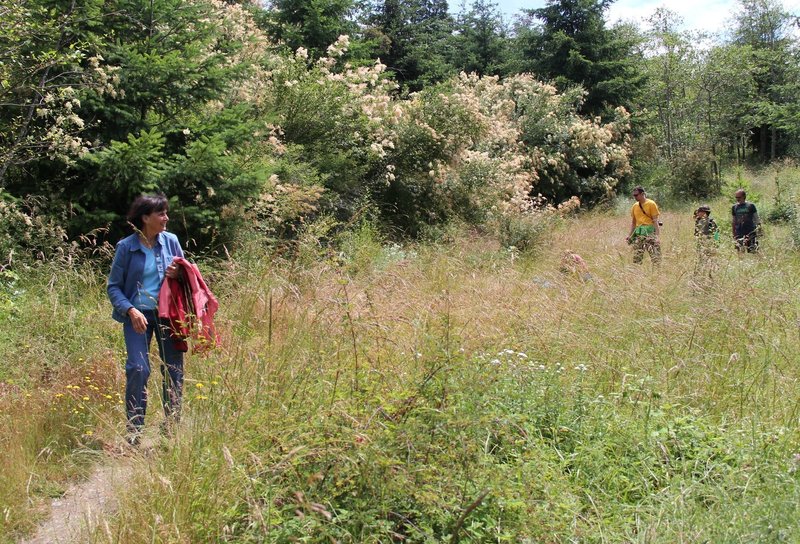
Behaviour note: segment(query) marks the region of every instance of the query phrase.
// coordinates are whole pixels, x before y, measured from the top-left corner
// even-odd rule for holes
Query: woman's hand
[[[132,307],[128,312],[134,331],[139,334],[143,334],[147,328],[147,321],[145,316],[137,309]]]
[[[167,268],[165,273],[168,278],[174,279],[178,279],[180,276],[180,269],[177,264],[173,262]]]

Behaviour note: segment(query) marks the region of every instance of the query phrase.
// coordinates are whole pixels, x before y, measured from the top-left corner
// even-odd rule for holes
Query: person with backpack
[[[746,201],[746,194],[743,189],[739,189],[735,193],[736,204],[732,205],[732,227],[733,235],[736,247],[739,252],[756,253],[758,249],[758,239],[757,235],[760,225],[760,221],[756,207],[753,203]]]
[[[626,238],[627,243],[632,244],[634,251],[633,262],[637,264],[641,263],[645,252],[649,253],[652,264],[659,264],[661,259],[660,236],[660,229],[661,223],[659,219],[660,212],[656,203],[652,200],[647,198],[643,186],[638,186],[633,189],[632,195],[636,201],[631,210],[631,225],[629,234]]]

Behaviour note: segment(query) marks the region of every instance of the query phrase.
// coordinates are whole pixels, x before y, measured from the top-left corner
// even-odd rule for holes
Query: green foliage
[[[748,176],[745,175],[746,170],[740,166],[735,169],[735,176],[725,178],[722,188],[722,194],[728,196],[733,200],[734,193],[741,188],[746,192],[747,200],[751,202],[758,203],[762,200],[762,194],[760,190],[754,186]]]
[[[681,30],[682,20],[675,12],[659,8],[650,19],[646,45],[647,57],[642,67],[648,79],[645,92],[641,97],[642,114],[648,119],[641,128],[661,142],[663,158],[670,161],[694,153],[711,153],[718,172],[734,159],[738,164],[752,156],[763,162],[788,154],[795,140],[791,129],[792,123],[779,120],[788,118],[787,101],[794,103],[797,89],[788,81],[795,81],[796,62],[786,37],[787,14],[774,2],[742,2],[730,31],[731,41],[713,41],[708,48],[694,45],[707,37]]]
[[[789,162],[776,169],[774,178],[775,186],[775,191],[771,205],[763,216],[767,222],[775,224],[787,224],[789,232],[789,241],[792,248],[796,250],[800,247],[800,206],[798,190],[798,169]]]
[[[490,161],[473,160],[462,164],[446,177],[442,188],[450,194],[449,206],[454,217],[464,221],[468,224],[477,225],[485,224],[491,217],[491,202],[498,202],[499,196],[497,192],[497,181],[503,178],[499,165]]]
[[[557,216],[547,211],[541,211],[527,214],[505,216],[498,218],[495,227],[500,242],[503,246],[524,252],[541,249],[558,220]]]
[[[797,206],[796,197],[794,194],[782,192],[778,184],[778,190],[775,195],[772,205],[769,210],[765,215],[765,219],[771,223],[788,223],[794,225],[797,221]]]
[[[0,50],[3,60],[0,64],[0,138],[0,188],[26,182],[23,167],[28,163],[48,160],[69,164],[75,157],[86,153],[91,143],[83,138],[88,119],[78,115],[83,94],[89,92],[100,95],[112,90],[115,82],[114,68],[106,65],[98,54],[95,31],[100,2],[41,2],[34,0],[15,2],[0,1],[0,11],[3,15],[3,28],[0,32]]]
[[[415,258],[416,254],[413,250],[403,247],[396,243],[389,243],[369,208],[365,207],[363,216],[356,224],[342,230],[336,235],[333,245],[337,250],[336,259],[346,273],[355,276],[362,274],[381,273],[393,264]]]
[[[471,194],[459,192],[469,187],[463,184],[456,186],[443,186],[436,171],[443,165],[448,163],[460,150],[473,144],[486,129],[475,116],[460,102],[452,99],[452,89],[445,86],[431,89],[420,94],[408,107],[405,115],[395,129],[395,140],[386,160],[392,167],[392,182],[378,193],[380,200],[396,217],[397,224],[410,234],[415,234],[423,224],[442,223],[451,217],[451,199],[469,199]]]
[[[459,71],[474,72],[480,75],[496,75],[503,71],[508,61],[508,50],[510,43],[497,4],[486,0],[477,0],[471,3],[469,11],[463,6],[464,11],[459,14],[456,23],[457,33],[453,38],[453,64]]]
[[[378,56],[386,65],[404,91],[418,91],[429,85],[438,83],[452,76],[455,70],[448,60],[449,54],[447,47],[450,42],[453,31],[453,22],[448,10],[448,3],[443,0],[382,0],[377,6],[369,20],[374,30],[385,38],[386,50],[378,52]]]
[[[5,321],[15,314],[16,310],[15,299],[19,296],[20,292],[17,284],[20,278],[16,273],[11,270],[0,270],[0,322]]]
[[[606,198],[617,184],[624,180],[630,172],[627,148],[628,144],[629,114],[622,108],[617,109],[607,124],[580,118],[575,110],[581,99],[581,90],[574,88],[569,92],[558,95],[549,92],[525,93],[519,97],[523,141],[539,155],[537,172],[539,179],[537,192],[557,202],[576,196],[589,205]]]
[[[313,66],[308,65],[304,55],[300,55],[279,61],[272,74],[274,90],[268,97],[269,117],[279,162],[290,167],[292,160],[303,164],[297,169],[308,172],[305,181],[288,176],[290,180],[306,187],[316,183],[325,188],[325,210],[345,220],[355,213],[361,200],[370,194],[374,181],[372,177],[379,163],[369,147],[371,142],[366,138],[372,130],[368,119],[357,105],[358,93],[354,91],[355,79],[363,86],[362,92],[382,93],[382,79],[370,68],[361,68],[362,76],[350,69],[344,74],[338,73],[337,58],[346,51],[349,41],[344,38],[333,45],[338,52]],[[375,79],[362,82],[363,74],[375,75]],[[284,157],[284,142],[290,154]]]
[[[248,203],[244,213],[236,209],[226,209],[222,215],[228,223],[239,221],[236,238],[240,238],[250,232],[256,232],[261,239],[261,243],[268,242],[274,245],[278,245],[295,237],[307,218],[312,218],[321,210],[324,193],[323,176],[311,165],[302,161],[299,157],[301,151],[299,146],[288,146],[285,152],[273,161],[264,165],[266,179],[260,184],[257,197]]]
[[[791,139],[781,130],[786,112],[794,110],[798,95],[794,78],[797,74],[796,53],[789,30],[794,17],[786,11],[781,3],[773,0],[743,0],[741,4],[742,9],[737,13],[732,31],[735,44],[749,46],[751,54],[743,59],[753,73],[754,85],[753,114],[751,118],[751,127],[754,131],[752,143],[759,159],[763,162],[775,159],[784,154]]]
[[[681,199],[696,200],[701,200],[716,196],[720,191],[720,181],[711,168],[715,158],[708,152],[690,151],[685,154],[674,156],[671,163],[671,168],[669,188],[673,195]]]
[[[546,7],[529,10],[532,20],[541,20],[541,26],[532,26],[518,29],[518,35],[520,71],[530,71],[543,78],[552,79],[561,91],[576,86],[583,86],[588,95],[582,105],[582,112],[592,116],[606,114],[618,106],[629,108],[633,105],[645,81],[635,62],[634,48],[637,44],[635,37],[619,29],[609,29],[605,28],[604,13],[610,3],[606,0],[548,0]]]
[[[252,108],[236,103],[234,92],[244,80],[246,68],[252,66],[254,45],[260,38],[251,18],[237,5],[225,5],[205,0],[140,2],[133,0],[98,6],[92,19],[76,19],[73,32],[91,34],[97,57],[81,58],[82,69],[102,85],[80,87],[81,94],[67,97],[71,109],[82,114],[72,122],[83,126],[83,119],[91,119],[80,134],[88,143],[64,131],[84,159],[63,170],[39,159],[30,167],[36,174],[22,178],[13,173],[12,195],[48,194],[51,208],[75,210],[65,226],[74,237],[101,226],[110,226],[109,237],[115,239],[126,231],[122,217],[134,195],[161,189],[186,206],[181,212],[183,225],[200,246],[223,234],[230,235],[218,214],[207,209],[239,205],[253,195],[261,182],[259,161],[252,168],[237,155],[253,140]],[[201,201],[206,210],[196,208]],[[90,143],[95,152],[87,153]]]
[[[208,101],[222,99],[246,66],[236,54],[247,44],[233,35],[244,30],[236,27],[247,23],[234,9],[222,10],[210,2],[199,0],[186,3],[175,0],[158,0],[152,3],[135,0],[124,0],[106,10],[107,34],[116,38],[107,43],[109,60],[121,67],[119,74],[124,94],[98,105],[103,124],[99,128],[104,139],[118,139],[126,133],[150,128],[171,121],[188,112],[200,112]]]
[[[161,189],[165,171],[168,166],[165,162],[164,150],[165,140],[164,135],[156,130],[142,132],[139,136],[129,134],[126,142],[113,141],[107,148],[89,156],[87,160],[96,170],[97,174],[108,181],[109,185],[117,192],[124,192],[124,197],[129,200],[140,194],[157,192]],[[87,187],[87,194],[92,191]]]
[[[311,57],[315,59],[325,56],[326,48],[341,35],[353,35],[356,30],[356,25],[352,18],[356,3],[351,0],[272,0],[263,13],[264,28],[276,41],[284,44],[292,53],[301,47],[308,50]]]
[[[270,242],[295,236],[303,222],[323,213],[345,223],[357,214],[359,203],[368,198],[381,211],[379,222],[410,236],[452,219],[487,225],[499,215],[526,211],[537,193],[554,205],[576,195],[586,207],[605,201],[619,187],[632,183],[631,133],[656,151],[635,159],[639,181],[653,186],[668,182],[677,197],[708,198],[732,158],[744,159],[748,133],[756,126],[760,145],[774,144],[777,155],[788,151],[793,132],[796,56],[783,38],[783,12],[770,4],[747,6],[737,23],[736,42],[697,50],[694,36],[679,32],[680,20],[667,10],[657,11],[646,34],[628,25],[607,28],[603,16],[609,2],[590,0],[553,1],[532,12],[515,37],[520,56],[514,60],[494,5],[481,1],[465,6],[456,25],[442,1],[383,2],[373,8],[344,1],[276,2],[272,11],[240,2],[157,0],[53,7],[54,21],[44,6],[32,0],[6,8],[9,22],[0,35],[11,58],[32,69],[24,76],[3,65],[1,93],[20,107],[0,115],[7,168],[0,176],[12,196],[47,195],[45,213],[57,217],[68,209],[63,226],[72,238],[104,226],[112,241],[127,231],[121,218],[135,194],[162,189],[172,198],[173,230],[195,248],[220,249],[251,225]],[[44,74],[52,74],[55,87],[33,91],[30,82]],[[452,76],[457,66],[482,74],[505,73],[507,77]],[[532,70],[557,86],[542,83],[513,71]],[[364,56],[370,51],[387,63],[369,63]],[[670,180],[664,175],[665,164],[674,170]],[[638,93],[647,78],[647,93]],[[710,178],[703,163],[713,166]]]
[[[192,247],[215,249],[234,239],[253,217],[255,229],[273,239],[294,236],[305,217],[327,212],[340,221],[349,221],[365,197],[382,209],[381,222],[400,228],[406,235],[419,233],[424,225],[459,218],[478,223],[489,219],[490,210],[524,209],[537,181],[541,192],[556,202],[576,194],[590,202],[601,198],[621,179],[626,168],[624,126],[606,125],[587,142],[578,137],[583,122],[574,110],[580,103],[579,90],[566,93],[563,98],[550,96],[528,78],[508,82],[451,79],[406,101],[396,99],[396,86],[383,72],[387,69],[403,75],[399,81],[417,89],[450,73],[441,44],[452,42],[451,19],[442,3],[385,4],[375,23],[395,37],[396,59],[357,68],[345,62],[350,39],[342,35],[313,64],[306,49],[276,54],[256,24],[255,11],[236,4],[195,0],[177,10],[175,0],[157,0],[153,5],[132,0],[113,6],[96,6],[102,26],[82,20],[80,32],[93,36],[104,61],[88,59],[86,64],[104,84],[101,89],[87,88],[72,106],[92,121],[83,132],[92,145],[75,164],[65,169],[37,160],[29,168],[34,175],[14,178],[11,195],[48,194],[50,210],[71,209],[65,228],[74,236],[105,226],[112,241],[127,231],[121,218],[134,195],[161,189],[172,199],[173,230]],[[492,28],[490,6],[476,5],[474,23],[486,67]],[[319,4],[303,13],[327,27],[336,19],[315,16],[337,6]],[[288,3],[276,17],[303,15]],[[521,89],[519,115],[505,108],[519,100],[512,89]],[[522,146],[515,138],[516,122],[523,126]],[[524,102],[534,96],[541,100],[538,110]]]

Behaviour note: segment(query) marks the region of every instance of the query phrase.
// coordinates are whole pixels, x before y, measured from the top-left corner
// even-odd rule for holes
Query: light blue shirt
[[[107,292],[113,307],[113,317],[116,321],[123,322],[129,319],[126,312],[134,305],[140,286],[144,285],[145,252],[137,234],[133,234],[118,242],[107,285]],[[176,236],[169,232],[163,232],[158,235],[153,250],[154,255],[160,256],[161,264],[160,268],[156,258],[156,267],[160,283],[163,279],[166,268],[171,264],[174,257],[184,257],[183,251]]]
[[[159,274],[159,268],[157,265],[157,259],[160,260],[160,255],[157,257],[152,248],[142,247],[142,249],[145,254],[145,262],[141,284],[138,287],[138,291],[135,303],[135,307],[140,310],[152,310],[157,307],[158,297],[160,291],[162,280]]]

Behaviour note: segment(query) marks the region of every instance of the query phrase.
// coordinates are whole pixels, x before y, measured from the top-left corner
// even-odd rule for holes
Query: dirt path
[[[129,479],[133,471],[131,459],[120,458],[110,459],[105,464],[98,466],[89,478],[70,487],[63,496],[52,501],[50,517],[40,525],[36,533],[26,540],[22,540],[20,544],[69,544],[85,541],[81,537],[87,531],[94,529],[104,515],[117,508],[116,493]]]

